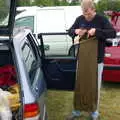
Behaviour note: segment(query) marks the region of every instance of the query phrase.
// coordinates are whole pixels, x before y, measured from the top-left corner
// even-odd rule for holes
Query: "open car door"
[[[15,17],[16,5],[16,0],[1,0],[0,3],[0,36],[11,36],[13,32],[14,21]]]
[[[73,90],[74,88],[75,81],[76,65],[76,58],[74,54],[70,54],[69,55],[70,51],[66,52],[66,56],[64,53],[64,55],[60,54],[58,55],[59,51],[58,53],[57,48],[60,47],[60,43],[58,42],[57,41],[59,39],[64,39],[69,38],[69,41],[70,39],[72,43],[72,37],[71,39],[67,33],[42,33],[38,36],[41,42],[41,47],[40,45],[42,57],[43,67],[44,72],[47,84],[47,88],[50,89],[67,90]],[[54,51],[48,54],[47,54],[50,49],[52,49],[51,46],[47,46],[47,45],[43,43],[47,40],[46,39],[51,41],[54,46]],[[74,47],[72,45],[69,50],[73,50],[70,52],[74,53],[74,49],[70,49]],[[52,42],[52,40],[57,40],[55,41],[57,42]],[[60,49],[64,49],[66,48],[62,48]]]

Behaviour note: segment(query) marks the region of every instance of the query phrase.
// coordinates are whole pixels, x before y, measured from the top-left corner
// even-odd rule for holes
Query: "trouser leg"
[[[100,97],[100,92],[102,80],[102,76],[103,68],[104,64],[103,63],[99,63],[98,66],[98,97],[97,106],[97,110],[99,110]]]
[[[99,63],[98,66],[98,96],[97,107],[96,111],[92,112],[92,116],[93,118],[97,118],[99,114],[99,110],[100,96],[100,92],[102,80],[102,76],[103,68],[104,64],[103,63]]]

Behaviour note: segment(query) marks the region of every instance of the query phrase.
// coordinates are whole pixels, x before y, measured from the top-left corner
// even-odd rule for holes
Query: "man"
[[[81,5],[81,6],[83,13],[84,14],[76,18],[75,22],[69,30],[69,35],[73,38],[79,35],[81,37],[85,35],[86,33],[88,38],[94,36],[96,36],[96,38],[98,41],[98,56],[97,60],[98,64],[98,97],[97,106],[97,110],[93,112],[92,110],[91,116],[92,120],[97,120],[97,119],[99,115],[98,109],[99,107],[100,91],[102,75],[103,67],[103,63],[105,48],[105,40],[108,38],[114,38],[116,36],[116,32],[115,31],[107,19],[107,18],[96,13],[94,2],[91,0],[82,0]],[[80,111],[75,108],[74,109],[71,115],[66,119],[71,120],[72,120],[76,117],[79,117],[81,113]],[[78,43],[78,41],[75,41],[73,42]],[[75,40],[77,40],[76,38]]]

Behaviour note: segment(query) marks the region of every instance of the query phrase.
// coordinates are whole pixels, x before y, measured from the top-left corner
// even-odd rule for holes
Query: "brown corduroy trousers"
[[[97,59],[97,55],[98,39],[97,41],[95,37],[94,38],[90,38],[86,40],[81,40],[80,42],[80,46],[78,52],[77,61],[76,78],[75,88],[74,99],[74,104],[75,110],[85,111],[90,112],[95,111],[97,109],[98,91],[98,71],[97,67],[98,67]]]

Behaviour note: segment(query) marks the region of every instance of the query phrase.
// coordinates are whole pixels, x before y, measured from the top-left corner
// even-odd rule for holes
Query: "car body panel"
[[[114,66],[108,65],[110,66],[105,65],[107,66],[104,66],[103,76],[103,80],[107,82],[111,82],[109,81],[114,82],[120,82],[120,66]]]
[[[105,81],[120,82],[120,46],[119,45],[117,46],[106,47],[105,50],[104,64],[103,77],[104,82]]]
[[[115,39],[111,39],[112,45],[108,47],[105,48],[104,66],[103,75],[103,81],[107,81],[108,83],[108,81],[113,82],[120,82],[120,12],[109,11],[105,13],[110,16],[110,21],[116,31],[117,32],[116,37]]]

